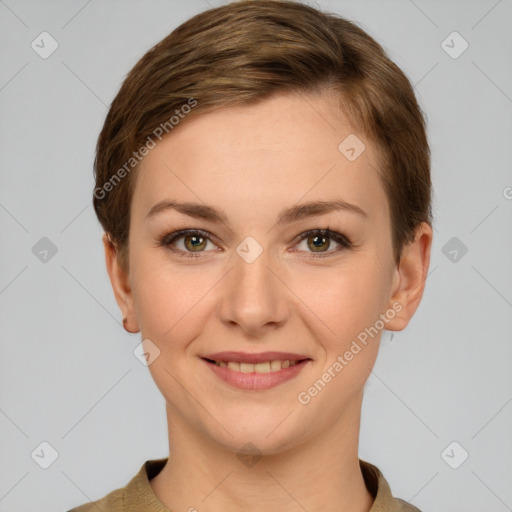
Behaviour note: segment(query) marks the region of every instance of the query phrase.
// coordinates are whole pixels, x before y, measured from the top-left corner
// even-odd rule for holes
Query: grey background
[[[109,105],[127,72],[148,49],[190,16],[222,1],[30,1],[0,0],[0,232],[0,343],[0,512],[61,511],[102,496],[128,482],[146,459],[168,456],[164,402],[148,371],[133,354],[141,337],[125,333],[104,265],[100,229],[91,207],[94,146]],[[428,118],[433,161],[436,223],[431,265],[423,302],[409,326],[390,340],[385,332],[378,361],[366,389],[359,455],[380,467],[395,493],[425,511],[501,512],[512,509],[512,342],[512,229],[512,58],[512,0],[475,1],[309,1],[357,22],[379,41],[410,78]],[[48,59],[42,59],[30,46],[42,31],[48,31],[60,46]],[[457,59],[447,54],[441,43],[456,30],[470,45]],[[39,466],[52,450],[40,443],[48,442],[59,456],[47,470]],[[58,252],[44,255],[45,237],[51,240]],[[462,449],[470,455],[456,470],[449,466],[461,461]],[[454,51],[461,48],[461,40],[448,41]],[[454,440],[461,446],[444,452]],[[468,252],[460,257],[463,243]]]

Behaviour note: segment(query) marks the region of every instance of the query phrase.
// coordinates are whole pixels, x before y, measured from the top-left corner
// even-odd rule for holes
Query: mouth
[[[254,373],[265,374],[279,371],[287,368],[292,367],[305,361],[311,360],[310,358],[291,360],[288,359],[284,360],[275,359],[257,363],[240,362],[232,361],[219,361],[206,358],[201,358],[209,363],[222,368],[228,368],[229,370],[241,373]]]
[[[313,359],[296,354],[273,353],[249,354],[229,352],[200,357],[216,376],[234,388],[249,390],[265,390],[281,384],[297,376]]]

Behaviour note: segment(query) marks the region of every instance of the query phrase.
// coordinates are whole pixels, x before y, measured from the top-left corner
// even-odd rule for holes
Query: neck
[[[374,499],[367,489],[360,468],[357,449],[358,443],[361,401],[355,410],[347,411],[333,424],[325,429],[317,436],[279,453],[265,454],[256,451],[251,458],[236,452],[182,423],[181,418],[167,407],[170,454],[168,461],[160,473],[150,481],[151,488],[160,501],[171,510],[200,510],[204,512],[222,512],[241,509],[245,512],[295,512],[301,509],[310,512],[349,510],[353,512],[369,512]]]

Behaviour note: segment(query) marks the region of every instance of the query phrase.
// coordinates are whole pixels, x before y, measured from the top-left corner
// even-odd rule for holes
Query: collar
[[[126,512],[139,512],[143,510],[150,510],[154,512],[172,512],[157,498],[148,482],[161,471],[169,458],[161,458],[146,461],[124,489],[123,500]],[[389,485],[379,469],[366,461],[360,460],[360,466],[367,488],[374,498],[374,502],[369,512],[421,512],[417,508],[402,500],[393,497]]]

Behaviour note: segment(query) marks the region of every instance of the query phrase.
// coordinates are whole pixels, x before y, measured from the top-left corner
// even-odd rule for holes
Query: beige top
[[[155,477],[163,468],[168,458],[147,460],[138,472],[125,487],[114,490],[99,500],[81,505],[66,512],[116,512],[172,512],[162,504],[154,493],[148,481]],[[370,463],[360,460],[360,465],[367,488],[374,497],[374,502],[369,512],[421,512],[417,508],[402,500],[392,496],[389,486],[379,469]]]

